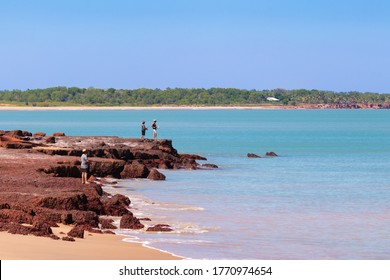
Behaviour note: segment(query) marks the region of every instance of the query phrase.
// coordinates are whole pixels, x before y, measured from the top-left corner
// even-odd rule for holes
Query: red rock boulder
[[[169,225],[165,224],[158,224],[156,225],[148,228],[147,231],[152,232],[169,232],[173,231],[170,227]]]
[[[53,233],[51,228],[50,225],[43,220],[36,219],[38,220],[35,220],[31,229],[31,234],[38,236],[49,236]]]
[[[111,219],[107,219],[99,218],[99,222],[101,226],[101,229],[117,229],[116,225],[111,224],[115,221]]]
[[[56,140],[54,136],[51,136],[47,137],[45,141],[47,142],[45,143],[50,143],[54,144],[56,141]]]
[[[123,170],[120,174],[120,177],[123,178],[147,178],[150,172],[148,168],[144,165],[136,161],[131,162],[133,163],[127,164],[126,164]]]
[[[125,161],[123,160],[109,159],[93,158],[92,160],[91,158],[90,169],[90,174],[93,174],[94,176],[101,177],[112,176],[116,178],[119,178],[121,173],[124,169],[125,165]]]
[[[82,227],[78,226],[75,227],[69,231],[67,235],[70,237],[79,238],[84,238],[84,229]]]
[[[104,213],[105,215],[116,216],[122,216],[129,213],[128,207],[130,204],[130,200],[129,198],[125,196],[120,194],[117,194],[111,197],[105,197],[101,198],[102,204],[103,202]]]
[[[249,158],[262,158],[256,154],[252,153],[248,153],[247,156]]]
[[[19,138],[20,138],[28,136],[32,136],[33,135],[29,132],[20,130],[14,130],[10,131],[7,131],[3,134],[8,136],[10,137]]]
[[[136,218],[131,212],[123,216],[122,217],[120,221],[120,228],[131,229],[140,229],[144,228],[144,225],[140,223],[140,222],[138,218]]]
[[[166,178],[166,176],[158,171],[157,169],[152,169],[149,174],[147,178],[147,179],[154,180],[165,180]]]

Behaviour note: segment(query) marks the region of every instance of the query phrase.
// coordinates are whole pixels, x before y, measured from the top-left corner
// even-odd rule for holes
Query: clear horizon
[[[2,41],[0,48],[0,90],[47,88],[56,86],[135,89],[140,88],[210,88],[214,87],[263,90],[280,88],[289,89],[314,89],[341,92],[357,91],[362,92],[390,93],[390,82],[387,76],[387,68],[390,63],[390,40],[388,33],[390,26],[390,3],[383,0],[330,1],[282,0],[270,1],[240,0],[187,1],[169,0],[162,1],[88,0],[83,1],[65,0],[52,1],[46,0],[36,1],[17,0],[1,2],[0,7],[0,33]]]

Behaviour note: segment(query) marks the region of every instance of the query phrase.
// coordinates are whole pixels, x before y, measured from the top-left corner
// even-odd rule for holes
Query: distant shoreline
[[[0,105],[0,111],[25,111],[42,111],[65,110],[70,110],[68,111],[77,110],[214,110],[237,109],[259,110],[262,109],[285,109],[284,106],[222,106],[140,106],[142,107],[134,106],[109,106],[105,107],[97,106],[71,106],[35,107],[13,106],[4,106]]]
[[[281,105],[245,106],[139,106],[109,106],[105,107],[99,106],[64,106],[42,107],[13,106],[5,105],[0,105],[0,111],[61,111],[92,110],[100,111],[107,110],[278,110],[295,109],[299,110],[308,109],[326,109],[330,110],[339,109],[384,109],[386,108],[371,107],[360,105],[360,107],[338,107],[330,106],[322,104],[316,104],[295,106],[289,105]]]

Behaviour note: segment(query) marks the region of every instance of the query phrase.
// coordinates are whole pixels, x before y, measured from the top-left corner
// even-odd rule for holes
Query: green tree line
[[[338,92],[300,89],[294,90],[277,89],[267,90],[246,90],[231,88],[183,88],[149,89],[145,88],[135,89],[116,89],[112,88],[106,89],[92,88],[64,87],[53,87],[44,89],[12,90],[0,90],[0,103],[5,104],[11,104],[27,106],[61,106],[82,105],[105,106],[148,106],[171,105],[189,105],[208,106],[259,105],[271,104],[290,105],[321,104],[377,104],[390,103],[390,94],[369,93],[355,92]],[[274,97],[280,100],[278,102],[272,101],[268,101],[266,97]]]

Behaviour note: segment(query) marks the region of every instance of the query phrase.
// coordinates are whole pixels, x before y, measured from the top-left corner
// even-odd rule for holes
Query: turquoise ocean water
[[[122,180],[119,185],[123,188],[107,187],[107,191],[125,193],[132,200],[132,210],[138,217],[150,217],[153,223],[168,223],[175,229],[174,233],[154,233],[119,231],[123,235],[136,236],[139,242],[186,257],[200,259],[390,259],[390,110],[133,110],[99,111],[0,111],[0,129],[21,129],[33,132],[44,131],[48,133],[62,131],[69,135],[115,135],[123,137],[140,137],[140,121],[145,120],[149,126],[155,117],[160,125],[159,137],[172,139],[174,147],[181,153],[196,153],[208,158],[207,162],[216,164],[221,167],[217,170],[175,171],[162,171],[168,178],[163,183],[144,180]],[[246,157],[247,152],[262,155],[269,151],[277,153],[280,157],[252,159]]]

